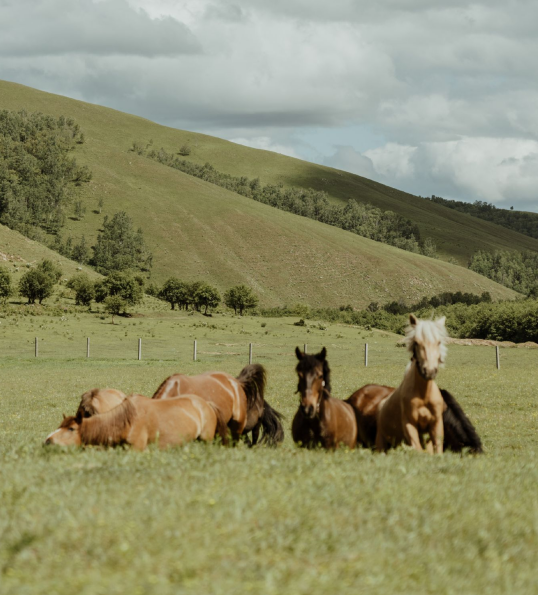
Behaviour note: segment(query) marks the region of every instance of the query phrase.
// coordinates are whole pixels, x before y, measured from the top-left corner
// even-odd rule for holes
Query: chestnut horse
[[[233,441],[237,441],[241,435],[251,431],[253,445],[257,442],[261,426],[263,430],[262,442],[273,445],[283,441],[284,434],[281,422],[281,415],[272,408],[264,399],[266,379],[265,369],[260,364],[250,364],[243,368],[237,379],[225,372],[209,372],[194,376],[176,374],[169,377],[161,384],[153,396],[152,399],[168,399],[184,394],[195,394],[213,404],[219,415],[231,432]],[[228,433],[226,429],[220,434],[224,444],[228,444]]]
[[[342,444],[351,448],[355,447],[357,440],[357,426],[354,412],[351,406],[344,401],[334,398],[330,394],[330,371],[326,357],[326,348],[316,355],[303,354],[297,346],[296,351],[298,362],[296,369],[299,378],[298,391],[301,395],[301,402],[292,423],[292,433],[294,441],[303,447],[310,448],[320,445],[327,449],[334,449]]]
[[[65,446],[98,445],[113,446],[130,443],[136,450],[144,450],[149,443],[158,441],[159,447],[164,448],[183,444],[196,439],[207,441],[214,440],[218,422],[216,410],[207,402],[194,395],[183,396],[163,401],[155,401],[143,396],[134,394],[127,397],[118,405],[107,412],[86,417],[82,415],[64,417],[60,427],[46,438],[45,443]]]
[[[444,434],[443,413],[445,406],[445,401],[435,381],[439,368],[444,362],[446,354],[445,340],[447,336],[444,316],[434,321],[419,320],[411,313],[406,333],[406,345],[412,356],[403,380],[399,387],[378,405],[376,444],[376,450],[383,452],[404,442],[419,451],[423,451],[425,446],[425,436],[429,435],[433,452],[440,455],[443,451]]]

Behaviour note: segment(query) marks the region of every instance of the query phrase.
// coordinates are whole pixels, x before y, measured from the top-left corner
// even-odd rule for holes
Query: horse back
[[[345,402],[351,406],[355,415],[357,426],[357,442],[363,446],[370,448],[374,446],[376,437],[377,427],[377,415],[379,404],[396,389],[384,385],[368,384],[355,391]]]
[[[326,402],[325,406],[330,409],[330,417],[325,414],[321,417],[322,434],[329,439],[332,447],[336,447],[342,443],[350,448],[354,448],[357,442],[357,426],[355,414],[351,405],[345,401],[333,397],[329,397]]]

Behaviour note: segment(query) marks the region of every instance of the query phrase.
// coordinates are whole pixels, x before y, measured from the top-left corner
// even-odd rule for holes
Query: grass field
[[[537,350],[502,349],[502,370],[495,370],[494,348],[449,346],[447,365],[438,382],[456,395],[482,435],[487,455],[473,458],[449,454],[434,458],[402,448],[385,456],[363,451],[303,452],[292,444],[288,431],[297,403],[293,348],[308,342],[310,352],[326,344],[332,369],[334,396],[345,397],[365,382],[399,383],[408,357],[394,335],[335,324],[294,327],[293,320],[189,315],[157,308],[138,318],[122,319],[115,326],[93,314],[67,314],[63,317],[21,316],[0,319],[2,397],[0,403],[0,593],[5,594],[223,593],[372,594],[402,593],[468,594],[535,593],[537,589],[538,506],[535,497],[538,478],[538,406],[535,396]],[[285,414],[286,442],[276,450],[199,444],[168,451],[87,450],[42,449],[41,440],[60,423],[62,412],[73,413],[81,393],[88,388],[106,385],[150,395],[165,376],[176,371],[191,373],[218,368],[237,374],[248,359],[248,343],[253,341],[255,359],[268,368],[268,401]],[[365,369],[362,364],[364,342],[370,343],[370,365]],[[33,359],[33,336],[41,337],[41,357]],[[85,360],[85,336],[92,336],[92,358]],[[143,339],[143,362],[136,361],[136,338]],[[199,362],[192,362],[192,338],[199,340]]]
[[[538,241],[490,223],[397,191],[357,176],[272,153],[253,149],[212,137],[163,127],[144,119],[105,108],[42,92],[19,85],[0,81],[0,109],[37,111],[74,117],[84,131],[86,142],[73,153],[81,164],[87,164],[93,172],[93,180],[82,190],[87,212],[81,221],[68,218],[63,234],[79,238],[84,234],[90,245],[94,241],[104,216],[126,209],[137,225],[143,227],[146,240],[154,255],[153,279],[161,283],[171,274],[189,281],[203,279],[224,290],[237,283],[247,283],[257,291],[264,305],[280,305],[304,302],[312,306],[368,305],[372,301],[384,302],[399,298],[412,301],[444,291],[489,291],[496,297],[513,297],[514,293],[466,269],[400,250],[321,223],[274,209],[127,151],[134,141],[154,141],[154,146],[176,151],[184,142],[192,146],[190,159],[200,164],[208,161],[221,170],[236,175],[259,176],[263,182],[282,182],[288,185],[325,189],[336,202],[352,198],[403,214],[418,223],[424,237],[432,237],[437,243],[443,258],[453,257],[465,267],[471,254],[480,249],[521,249],[538,250]],[[99,198],[105,199],[102,214],[97,207]]]

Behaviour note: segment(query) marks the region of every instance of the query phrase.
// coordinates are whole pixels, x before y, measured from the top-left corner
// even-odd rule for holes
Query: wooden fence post
[[[500,352],[498,344],[496,347],[496,368],[499,369],[500,369]]]
[[[138,360],[141,360],[142,354],[142,341],[140,337],[138,340]]]
[[[249,364],[252,364],[253,345],[252,343],[251,343],[249,343]]]
[[[37,359],[38,355],[38,337],[35,337],[35,356]]]
[[[90,339],[88,336],[87,341],[87,352],[86,357],[89,358],[90,356]]]
[[[364,364],[366,368],[368,365],[368,343],[365,344],[364,359]]]
[[[196,361],[197,359],[197,342],[198,341],[194,340],[193,351],[193,361]]]

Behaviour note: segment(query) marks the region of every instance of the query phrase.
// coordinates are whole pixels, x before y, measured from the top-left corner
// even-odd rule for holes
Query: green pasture
[[[466,594],[537,593],[536,553],[538,546],[538,405],[536,397],[538,350],[501,349],[501,369],[496,371],[494,347],[449,346],[447,365],[437,380],[457,397],[481,434],[487,454],[478,458],[448,454],[435,458],[402,448],[385,456],[364,451],[306,452],[294,447],[288,431],[297,404],[294,347],[306,343],[311,351],[327,346],[335,396],[344,397],[366,382],[399,383],[409,356],[395,335],[335,324],[294,326],[295,319],[189,315],[155,306],[143,316],[119,319],[115,326],[98,314],[68,313],[62,316],[12,316],[0,319],[0,594],[228,594],[232,593],[291,594]],[[74,413],[81,392],[98,385],[151,394],[168,373],[222,369],[236,374],[248,360],[248,343],[254,343],[254,359],[268,367],[268,401],[285,415],[286,441],[276,449],[195,444],[162,453],[153,447],[142,453],[92,448],[81,450],[44,449],[40,443],[60,422],[62,413]],[[199,361],[192,362],[192,341],[197,338]],[[364,343],[369,342],[369,367],[363,365]],[[40,357],[34,358],[34,336],[40,338]],[[137,361],[137,338],[142,338],[142,361]],[[91,358],[85,359],[87,336],[91,337]]]

